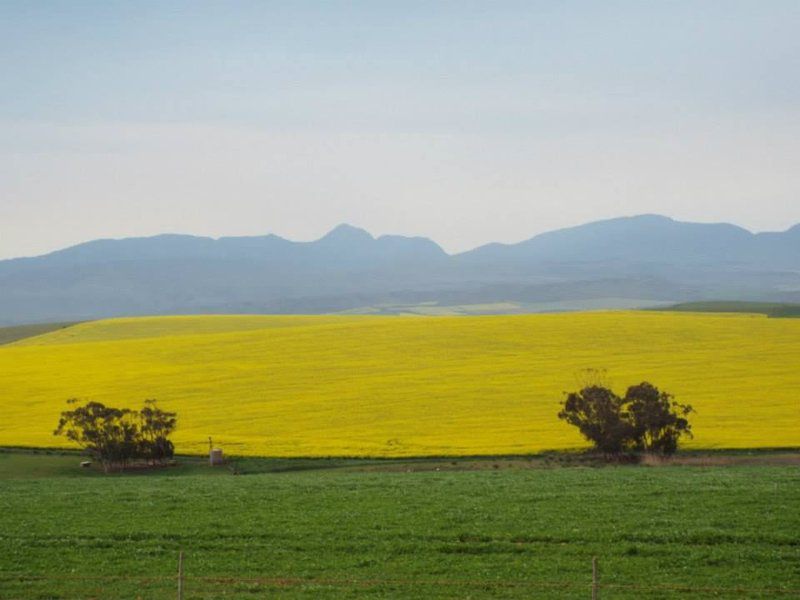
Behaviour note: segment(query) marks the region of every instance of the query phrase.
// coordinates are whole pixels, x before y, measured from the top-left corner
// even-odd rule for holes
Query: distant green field
[[[655,310],[663,310],[685,312],[741,313],[763,314],[775,318],[800,317],[800,304],[758,302],[736,301],[704,301],[700,302],[687,302]]]
[[[543,468],[493,468],[471,471],[423,470],[412,461],[382,463],[399,471],[374,470],[375,460],[359,470],[352,461],[293,462],[300,470],[237,476],[220,469],[213,478],[199,463],[148,475],[97,476],[78,469],[75,457],[0,455],[6,478],[0,486],[0,598],[173,598],[178,551],[185,551],[186,598],[471,598],[588,598],[591,556],[599,556],[603,598],[738,598],[795,597],[800,591],[800,544],[796,541],[800,525],[800,471],[791,466]],[[45,477],[17,479],[13,476],[31,470],[38,459]]]
[[[74,322],[60,322],[58,323],[53,323],[13,326],[7,327],[0,327],[0,345],[11,343],[19,340],[45,334],[77,324]]]
[[[601,310],[638,309],[644,307],[668,306],[669,302],[644,299],[620,298],[602,298],[540,302],[522,302],[510,301],[475,304],[443,305],[436,302],[427,302],[412,304],[384,304],[356,308],[343,311],[338,314],[400,315],[452,316],[485,315],[500,315]]]

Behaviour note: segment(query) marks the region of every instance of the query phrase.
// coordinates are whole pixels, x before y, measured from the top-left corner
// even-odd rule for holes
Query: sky
[[[174,232],[213,236],[277,234],[293,240],[313,240],[344,221],[374,233],[428,236],[453,253],[493,241],[515,242],[548,230],[626,214],[657,213],[688,221],[732,222],[754,231],[785,230],[800,220],[800,2],[793,0],[535,1],[404,0],[244,2],[100,1],[0,1],[0,258],[38,254],[88,240]]]

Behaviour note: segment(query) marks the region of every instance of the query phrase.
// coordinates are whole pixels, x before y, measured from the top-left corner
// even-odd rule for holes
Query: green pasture
[[[603,598],[655,598],[796,597],[800,590],[800,470],[792,465],[672,466],[559,466],[551,460],[350,461],[246,459],[234,469],[206,467],[200,458],[154,472],[106,476],[77,466],[77,454],[0,453],[0,598],[175,598],[177,553],[185,552],[185,598],[564,598],[589,597],[592,556],[599,557]]]

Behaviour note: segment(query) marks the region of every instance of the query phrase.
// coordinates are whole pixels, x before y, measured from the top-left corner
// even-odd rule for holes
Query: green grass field
[[[740,301],[699,301],[682,303],[667,307],[659,308],[654,310],[661,310],[683,312],[739,313],[762,314],[772,318],[783,318],[800,317],[800,304]]]
[[[796,597],[800,590],[800,511],[800,474],[796,466],[551,467],[549,461],[472,461],[464,471],[460,461],[263,461],[249,464],[254,474],[234,476],[224,469],[212,470],[196,462],[148,474],[101,476],[77,468],[78,456],[0,454],[0,598],[173,598],[178,550],[185,551],[186,598],[335,598],[588,598],[592,556],[599,556],[603,598],[667,598]]]

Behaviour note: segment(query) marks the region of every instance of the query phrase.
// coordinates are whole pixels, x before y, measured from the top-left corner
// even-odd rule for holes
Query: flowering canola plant
[[[199,316],[127,318],[88,322],[0,347],[0,445],[47,447],[70,445],[51,434],[68,397],[96,400],[115,406],[138,407],[145,398],[156,398],[164,409],[177,412],[176,450],[183,453],[205,452],[209,436],[230,454],[280,456],[394,456],[516,454],[586,446],[584,439],[556,417],[563,392],[580,386],[578,374],[585,369],[605,369],[616,390],[647,379],[694,407],[692,448],[800,447],[800,319],[770,319],[760,315],[618,311],[529,315],[460,317],[340,316]]]

